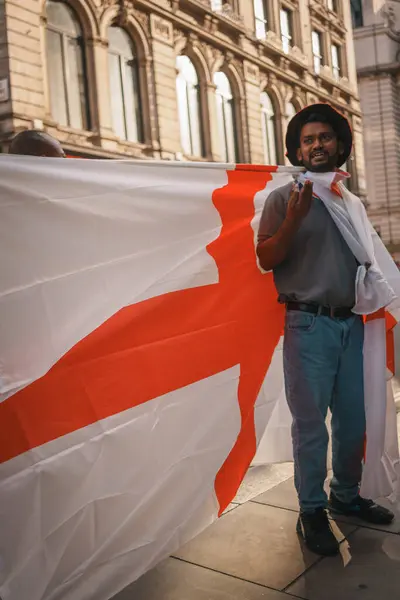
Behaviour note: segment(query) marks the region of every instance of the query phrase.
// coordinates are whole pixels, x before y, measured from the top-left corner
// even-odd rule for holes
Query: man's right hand
[[[307,180],[299,193],[296,183],[292,191],[288,203],[287,214],[286,219],[291,222],[299,226],[303,220],[307,215],[310,209],[313,195],[313,183]]]
[[[311,206],[313,191],[313,185],[311,181],[306,181],[304,186],[299,193],[297,184],[293,189],[289,198],[286,217],[276,234],[271,237],[264,240],[257,245],[257,254],[262,268],[266,271],[270,271],[285,260],[292,245],[295,236],[301,223],[308,213]]]

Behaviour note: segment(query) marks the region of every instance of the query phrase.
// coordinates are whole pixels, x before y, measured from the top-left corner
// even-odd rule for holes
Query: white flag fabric
[[[263,273],[256,261],[255,244],[258,221],[265,199],[273,189],[289,182],[299,169],[237,165],[159,163],[134,161],[66,160],[11,156],[0,156],[0,598],[7,600],[107,600],[214,521],[232,500],[250,464],[291,460],[290,417],[284,397],[282,363],[283,307],[279,305],[271,273]],[[367,405],[367,463],[375,467],[367,483],[376,494],[393,492],[397,477],[396,448],[392,441],[393,418],[385,418],[394,401],[386,396],[386,364],[393,369],[386,339],[396,322],[394,315],[382,312],[368,320],[369,344],[380,374]]]

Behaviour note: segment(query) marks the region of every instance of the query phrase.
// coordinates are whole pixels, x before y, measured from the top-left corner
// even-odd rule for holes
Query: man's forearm
[[[290,249],[295,235],[300,225],[294,220],[285,219],[285,220],[275,235],[264,241],[258,243],[257,248],[257,254],[261,267],[266,271],[272,270],[274,268],[284,261]]]

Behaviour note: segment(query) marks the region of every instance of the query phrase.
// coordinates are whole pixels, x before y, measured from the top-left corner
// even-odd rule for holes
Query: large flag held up
[[[0,597],[4,600],[106,600],[202,530],[220,515],[234,496],[250,464],[291,460],[290,417],[284,398],[281,352],[284,310],[277,302],[272,275],[263,273],[256,261],[255,242],[259,215],[268,193],[295,177],[299,169],[236,165],[184,164],[124,161],[75,161],[5,156],[0,161]],[[367,321],[366,350],[367,459],[363,485],[374,496],[393,493],[397,481],[398,451],[393,434],[393,398],[386,399],[386,341],[398,315],[394,308]],[[393,288],[400,292],[399,277],[387,259],[383,245],[376,244]]]

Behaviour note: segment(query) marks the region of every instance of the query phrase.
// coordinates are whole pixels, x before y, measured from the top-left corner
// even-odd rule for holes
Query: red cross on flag
[[[271,462],[291,459],[290,416],[284,398],[281,354],[284,308],[278,304],[272,274],[262,272],[256,261],[255,243],[259,214],[270,191],[290,181],[297,169],[230,165],[87,160],[79,161],[6,156],[0,158],[0,595],[3,600],[107,600],[216,519],[233,498],[251,462]],[[396,321],[386,313],[374,318],[372,347],[380,343],[378,404],[386,414],[385,338]],[[387,438],[382,410],[374,415],[380,433],[371,456],[371,464],[380,464]]]

